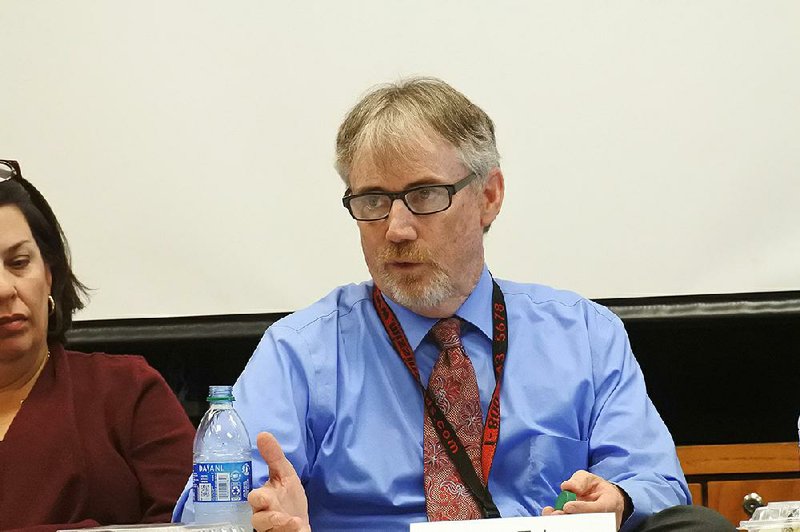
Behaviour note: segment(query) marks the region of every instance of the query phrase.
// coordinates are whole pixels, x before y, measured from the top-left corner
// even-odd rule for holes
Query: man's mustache
[[[415,242],[404,242],[397,244],[391,243],[380,250],[379,257],[382,262],[417,262],[434,263],[432,255],[428,249]]]

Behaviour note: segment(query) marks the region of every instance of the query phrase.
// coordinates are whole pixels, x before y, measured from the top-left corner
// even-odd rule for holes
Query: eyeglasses
[[[20,170],[19,165],[17,161],[11,160],[4,160],[0,159],[0,182],[3,182],[9,180],[15,176],[20,175]]]
[[[347,194],[342,199],[343,204],[348,210],[353,218],[359,221],[375,221],[384,219],[388,217],[395,200],[402,200],[406,207],[415,215],[425,215],[432,214],[446,210],[452,205],[452,196],[465,187],[476,177],[476,173],[471,173],[454,184],[432,185],[425,185],[394,193],[388,192],[371,192],[353,195]]]

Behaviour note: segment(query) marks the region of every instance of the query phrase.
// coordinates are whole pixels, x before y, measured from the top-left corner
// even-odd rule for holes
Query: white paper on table
[[[476,520],[468,521],[449,521],[414,523],[410,525],[410,532],[616,532],[616,522],[614,513],[593,513],[587,514],[557,515],[553,516],[521,517]]]

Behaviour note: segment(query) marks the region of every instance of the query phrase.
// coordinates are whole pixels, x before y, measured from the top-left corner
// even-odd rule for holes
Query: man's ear
[[[485,229],[495,220],[501,209],[504,197],[504,178],[500,167],[495,167],[490,170],[482,191],[482,200],[481,223]]]

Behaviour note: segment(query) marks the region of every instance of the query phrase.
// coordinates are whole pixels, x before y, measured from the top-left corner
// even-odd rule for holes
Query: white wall
[[[568,287],[592,297],[800,290],[800,1],[712,0],[672,1],[368,1],[157,0],[111,1],[0,0],[0,157],[15,158],[52,203],[71,241],[76,273],[95,290],[91,304],[77,319],[243,313],[290,310],[306,305],[338,284],[366,279],[355,225],[338,202],[344,188],[332,168],[334,136],[344,114],[370,85],[412,74],[437,75],[453,84],[494,117],[507,185],[507,203],[487,239],[487,259],[496,276]]]

